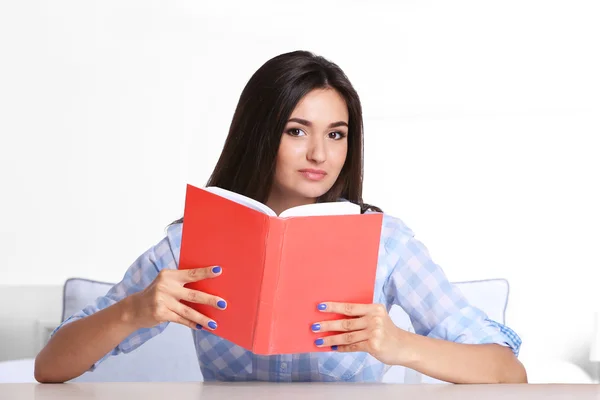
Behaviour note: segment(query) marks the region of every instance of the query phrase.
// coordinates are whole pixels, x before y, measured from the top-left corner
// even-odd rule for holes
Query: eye
[[[286,131],[289,135],[298,137],[301,136],[305,135],[305,134],[301,129],[295,128],[291,128]]]
[[[339,140],[345,137],[346,135],[345,133],[341,132],[331,132],[328,134],[329,138],[336,140]]]

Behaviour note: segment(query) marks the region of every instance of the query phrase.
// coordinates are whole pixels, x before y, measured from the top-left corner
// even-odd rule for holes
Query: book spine
[[[276,322],[274,319],[274,313],[276,298],[276,290],[280,273],[280,266],[282,249],[284,238],[285,220],[275,217],[270,217],[265,243],[266,248],[262,283],[259,298],[259,302],[253,339],[253,352],[256,354],[266,355],[271,354],[275,344],[273,341],[273,333]]]

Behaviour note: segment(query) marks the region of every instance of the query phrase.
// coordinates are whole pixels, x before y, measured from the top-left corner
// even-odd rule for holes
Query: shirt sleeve
[[[68,317],[52,332],[51,337],[65,325],[93,314],[116,303],[128,296],[144,289],[156,278],[160,270],[164,268],[176,268],[176,265],[167,236],[157,244],[138,257],[132,265],[128,268],[121,281],[113,286],[105,295],[98,298],[94,302],[75,314]],[[113,349],[90,367],[88,371],[93,371],[102,361],[111,356],[131,352],[148,340],[162,332],[169,323],[165,322],[151,328],[142,328],[132,333]]]
[[[459,343],[472,344],[494,343],[509,347],[518,356],[522,340],[511,328],[492,320],[481,310],[471,305],[457,287],[448,281],[442,269],[432,260],[426,247],[412,236],[403,233],[388,242],[388,248],[394,267],[384,287],[388,303],[400,306],[409,316],[417,334]]]

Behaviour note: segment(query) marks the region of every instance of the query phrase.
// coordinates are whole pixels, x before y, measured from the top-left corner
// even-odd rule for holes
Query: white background
[[[68,1],[1,2],[0,7],[0,168],[1,180],[0,239],[1,285],[59,285],[74,276],[117,282],[134,259],[163,236],[167,225],[182,215],[186,183],[203,185],[219,155],[239,94],[252,73],[269,58],[295,49],[308,49],[339,63],[355,86],[363,102],[366,132],[364,199],[403,219],[426,245],[452,281],[506,277],[511,287],[507,321],[523,338],[522,355],[560,357],[586,365],[593,311],[599,308],[600,178],[599,136],[600,84],[600,9],[598,1],[382,1],[223,2],[122,0],[94,2]],[[27,298],[0,306],[13,315],[43,299]]]

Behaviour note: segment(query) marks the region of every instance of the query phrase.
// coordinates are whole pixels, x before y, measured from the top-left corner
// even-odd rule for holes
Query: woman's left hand
[[[330,347],[337,352],[351,352],[362,351],[367,352],[380,361],[389,365],[401,365],[407,348],[406,339],[411,334],[394,325],[385,307],[381,304],[362,304],[327,302],[320,304],[318,308],[323,312],[342,314],[353,318],[318,322],[312,325],[313,332],[344,332],[339,334],[316,339],[315,344],[319,347]]]

